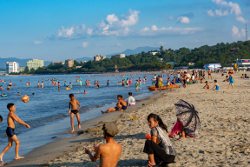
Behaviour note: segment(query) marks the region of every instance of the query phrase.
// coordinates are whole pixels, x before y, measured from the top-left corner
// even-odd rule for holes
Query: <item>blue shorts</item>
[[[16,130],[10,127],[7,127],[6,132],[7,136],[10,138],[14,136],[15,135],[16,135],[14,131]]]

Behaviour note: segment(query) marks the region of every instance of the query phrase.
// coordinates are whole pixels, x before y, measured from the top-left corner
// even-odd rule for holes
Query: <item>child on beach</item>
[[[69,109],[68,111],[70,116],[71,130],[73,131],[71,131],[73,134],[74,130],[74,116],[76,116],[78,123],[78,129],[81,129],[80,120],[80,116],[79,112],[80,108],[80,104],[78,100],[74,97],[74,94],[69,94],[70,101],[69,104]]]
[[[204,85],[203,89],[209,89],[209,85],[207,80],[205,83],[205,87]]]
[[[229,79],[229,87],[230,85],[233,89],[234,83],[234,79],[231,73],[229,75],[228,81]]]
[[[136,104],[136,101],[134,97],[133,96],[132,92],[129,92],[128,95],[129,95],[128,100],[128,102],[127,102],[129,106],[132,106]]]
[[[220,90],[220,86],[218,84],[217,80],[214,80],[214,83],[213,90],[219,91]]]
[[[25,122],[21,119],[15,114],[16,110],[14,103],[10,103],[7,105],[7,109],[9,110],[8,118],[7,116],[7,122],[8,126],[6,130],[6,133],[8,137],[8,144],[1,153],[0,156],[0,163],[3,164],[3,157],[6,152],[12,147],[12,143],[15,142],[16,146],[15,151],[15,160],[18,160],[23,158],[25,157],[20,156],[19,153],[20,142],[17,136],[14,131],[15,131],[15,122],[16,122],[26,127],[26,128],[30,128],[30,125]]]
[[[88,154],[90,159],[94,162],[99,158],[100,158],[100,167],[116,167],[120,158],[122,151],[122,146],[116,142],[114,138],[118,133],[119,132],[117,127],[115,123],[109,122],[111,123],[105,123],[103,126],[102,131],[103,129],[104,138],[106,142],[105,144],[100,144],[99,146],[95,146],[94,145],[95,151],[93,154],[89,149],[85,148],[85,153]]]

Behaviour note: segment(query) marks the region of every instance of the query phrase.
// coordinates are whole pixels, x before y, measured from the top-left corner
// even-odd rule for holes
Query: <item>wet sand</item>
[[[116,138],[118,142],[122,144],[123,150],[119,166],[146,166],[147,162],[147,155],[142,152],[145,140],[145,134],[150,131],[147,124],[146,118],[149,113],[155,113],[160,115],[170,130],[176,120],[174,104],[180,99],[185,100],[193,104],[199,113],[201,124],[201,128],[197,137],[178,140],[172,139],[172,142],[177,152],[176,163],[168,165],[171,167],[187,166],[191,167],[202,166],[249,166],[250,162],[249,158],[250,154],[250,112],[250,80],[244,80],[239,78],[240,74],[235,75],[236,84],[234,88],[228,88],[228,83],[222,82],[223,78],[218,75],[213,74],[221,87],[221,91],[217,92],[203,89],[204,84],[199,84],[190,85],[185,89],[183,88],[172,90],[168,92],[161,92],[141,102],[135,107],[130,108],[128,112],[119,112],[108,114],[90,121],[83,122],[82,127],[84,127],[84,133],[73,137],[59,140],[55,142],[34,150],[23,160],[13,162],[8,166],[49,166],[53,167],[60,166],[96,166],[99,162],[90,162],[82,147],[87,147],[92,148],[94,144],[104,142],[101,129],[103,123],[113,121],[117,122],[120,132]],[[212,87],[212,80],[208,80],[211,82],[210,87]]]

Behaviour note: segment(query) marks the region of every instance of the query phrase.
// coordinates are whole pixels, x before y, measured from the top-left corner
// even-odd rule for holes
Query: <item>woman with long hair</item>
[[[162,119],[157,115],[152,113],[148,115],[147,119],[149,126],[151,130],[150,133],[150,137],[146,140],[145,144],[144,149],[143,151],[148,154],[148,167],[152,167],[156,165],[161,166],[163,166],[174,162],[175,156],[176,154],[167,133],[167,126],[163,123]]]

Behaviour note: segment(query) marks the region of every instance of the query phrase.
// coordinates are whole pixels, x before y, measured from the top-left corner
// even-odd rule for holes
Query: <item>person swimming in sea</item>
[[[80,102],[75,98],[74,94],[69,94],[70,101],[69,104],[69,108],[68,112],[70,116],[71,130],[72,134],[75,131],[74,126],[74,116],[76,116],[78,124],[78,129],[82,129],[81,128],[80,122],[81,124],[79,111],[80,109]]]

